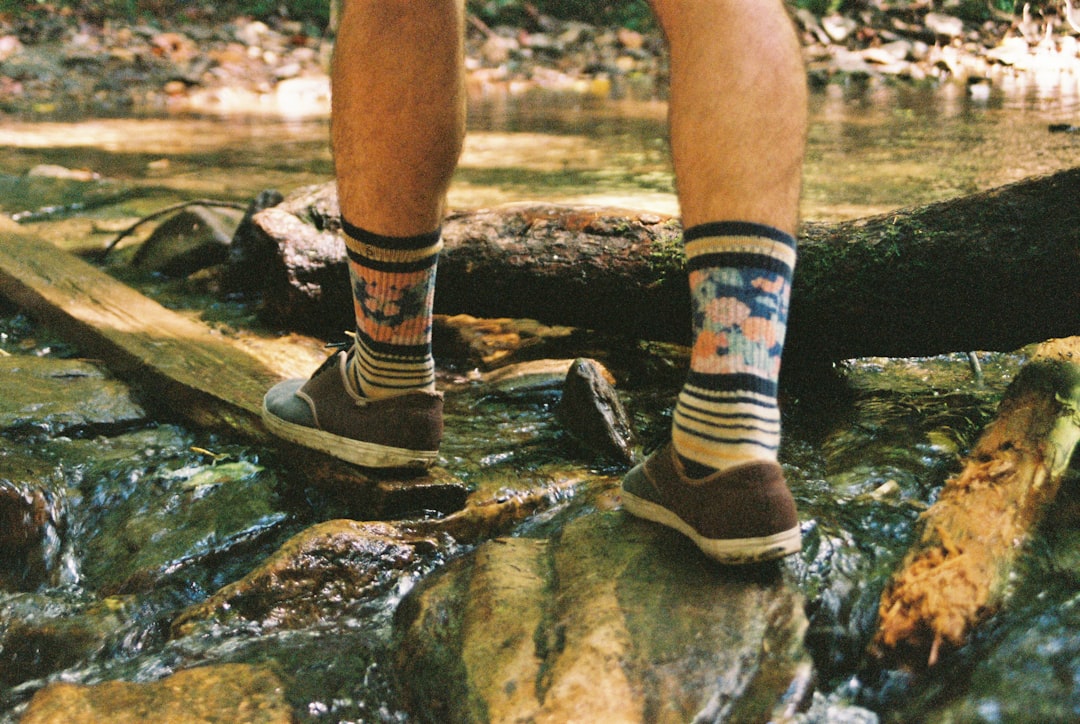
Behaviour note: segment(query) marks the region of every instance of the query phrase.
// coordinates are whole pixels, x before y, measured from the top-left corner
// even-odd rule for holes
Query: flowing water
[[[912,683],[898,674],[884,680],[863,675],[862,654],[883,585],[913,535],[914,523],[987,419],[1020,361],[1009,354],[982,354],[983,380],[975,380],[964,355],[918,360],[857,360],[843,365],[845,386],[788,395],[783,456],[807,526],[805,552],[791,564],[792,576],[808,597],[811,626],[807,639],[821,677],[813,721],[859,721],[865,706],[894,721],[1065,721],[1080,716],[1080,656],[1075,527],[1053,516],[1028,553],[1010,605],[958,656],[955,667],[932,681]],[[288,696],[304,720],[401,721],[382,669],[393,605],[417,578],[440,564],[447,551],[421,559],[360,603],[343,602],[332,620],[291,632],[217,631],[170,641],[164,630],[172,614],[242,574],[242,567],[306,525],[336,513],[306,496],[280,496],[274,457],[195,431],[163,425],[85,441],[39,432],[11,438],[45,460],[63,460],[75,496],[57,500],[70,516],[56,577],[32,592],[0,596],[0,612],[28,628],[61,615],[84,623],[92,642],[42,668],[42,673],[71,681],[152,680],[189,662],[270,661],[295,674]],[[288,190],[330,178],[326,119],[187,117],[177,118],[51,120],[14,118],[0,126],[0,210],[22,217],[36,232],[73,248],[100,248],[135,218],[176,201],[202,197],[246,202],[263,188]],[[911,89],[865,82],[831,86],[814,92],[803,209],[805,219],[841,220],[951,197],[1080,164],[1080,134],[1049,132],[1050,124],[1075,123],[1080,110],[1076,97],[1005,88],[976,97],[962,86]],[[473,99],[470,136],[449,200],[458,209],[527,200],[591,203],[677,212],[661,103],[535,93]],[[580,467],[549,418],[556,391],[543,387],[471,398],[459,395],[449,407],[444,463],[469,481],[536,474],[553,467]],[[131,571],[141,570],[135,540],[173,526],[169,546],[193,552],[178,574],[149,587],[131,583]],[[630,379],[625,398],[643,438],[663,436],[676,373],[660,385]],[[0,348],[13,354],[74,353],[11,309],[4,309]],[[44,681],[7,672],[0,704],[5,719]],[[84,180],[25,175],[41,163],[88,170],[102,178]],[[211,479],[201,449],[212,449],[232,461]],[[206,519],[213,531],[211,539],[185,539]],[[120,561],[112,571],[95,567],[95,560]],[[100,602],[87,589],[116,591]],[[591,469],[617,475],[594,461]]]

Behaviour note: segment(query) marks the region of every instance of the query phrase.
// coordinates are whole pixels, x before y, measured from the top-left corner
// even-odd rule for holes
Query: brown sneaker
[[[297,379],[284,381],[271,388],[263,398],[262,416],[267,428],[279,437],[359,466],[374,468],[428,467],[435,462],[442,433],[443,398],[440,392],[411,392],[391,398],[371,400],[354,393],[346,382],[347,352],[342,351],[330,357],[308,380]]]
[[[779,558],[798,552],[801,547],[801,536],[794,500],[786,485],[781,467],[777,463],[765,461],[747,463],[700,479],[687,478],[670,442],[631,470],[622,481],[622,500],[624,509],[636,516],[670,527],[687,536],[710,558],[725,564],[743,564]]]

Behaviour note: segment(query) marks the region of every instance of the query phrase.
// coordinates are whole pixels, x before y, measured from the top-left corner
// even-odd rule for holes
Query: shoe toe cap
[[[305,383],[304,379],[294,379],[278,383],[268,390],[264,397],[263,406],[266,412],[290,423],[307,426],[314,426],[315,422],[309,404],[296,394]]]
[[[644,463],[640,463],[632,468],[623,478],[621,484],[621,491],[645,500],[655,503],[659,502],[656,489],[648,479],[646,472]]]

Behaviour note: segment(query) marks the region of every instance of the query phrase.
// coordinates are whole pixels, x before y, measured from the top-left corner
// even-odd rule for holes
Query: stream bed
[[[209,618],[178,634],[174,622],[314,524],[357,516],[357,512],[309,487],[278,453],[150,415],[107,375],[76,365],[79,353],[5,303],[0,308],[0,344],[8,382],[33,390],[28,379],[83,380],[117,407],[94,417],[81,387],[68,408],[51,411],[6,391],[0,441],[0,485],[29,496],[28,478],[47,482],[40,506],[47,545],[28,554],[17,547],[0,575],[0,721],[17,721],[33,694],[50,682],[153,681],[198,664],[250,664],[278,672],[292,715],[301,721],[411,721],[391,670],[395,610],[408,591],[471,547],[444,540],[407,550],[393,544],[372,552],[379,574],[340,590],[328,585],[319,601],[299,601],[257,617]],[[1080,719],[1080,535],[1075,516],[1076,464],[1050,515],[1025,553],[1006,608],[927,678],[873,669],[865,657],[882,588],[915,535],[916,521],[994,412],[997,400],[1023,360],[1020,354],[980,351],[981,376],[962,353],[927,359],[863,359],[844,362],[828,384],[787,383],[783,401],[785,434],[781,455],[803,521],[804,551],[783,563],[783,574],[806,600],[806,645],[817,673],[812,696],[796,719],[808,722],[1062,722]],[[287,191],[330,178],[326,119],[189,117],[64,120],[14,119],[0,127],[0,212],[18,215],[32,231],[74,251],[99,249],[141,216],[186,198],[212,198],[245,203],[266,187]],[[1080,164],[1080,134],[1049,132],[1050,125],[1076,122],[1078,99],[1043,95],[1035,88],[995,89],[976,98],[963,87],[917,88],[855,82],[814,92],[803,209],[805,219],[841,221],[964,194]],[[599,204],[677,213],[660,102],[535,95],[473,99],[469,141],[449,200],[456,209],[527,200]],[[578,481],[547,509],[510,530],[515,537],[542,539],[599,506],[627,466],[577,446],[553,417],[562,379],[536,376],[495,386],[461,384],[469,373],[464,360],[439,360],[447,393],[447,435],[438,464],[474,490],[520,490],[532,481]],[[642,448],[664,437],[685,357],[678,348],[642,342],[613,348],[601,337],[581,333],[534,345],[528,356],[599,356],[614,375]],[[200,280],[134,279],[169,306],[227,325],[251,324],[252,314],[241,301],[219,298]],[[84,176],[26,172],[46,165],[84,170]],[[144,229],[120,245],[115,265],[145,237]],[[35,358],[57,367],[20,372],[19,358]],[[411,509],[400,516],[422,518],[435,512]]]

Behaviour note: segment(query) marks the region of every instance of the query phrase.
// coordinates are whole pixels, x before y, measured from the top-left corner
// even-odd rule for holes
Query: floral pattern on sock
[[[698,269],[690,273],[690,282],[694,328],[697,332],[691,360],[693,371],[706,374],[752,374],[773,379],[778,375],[787,321],[790,284],[782,274],[758,269],[719,268]]]
[[[413,345],[426,342],[431,333],[431,310],[434,292],[434,270],[430,269],[404,274],[391,275],[384,272],[376,272],[354,264],[352,268],[353,295],[357,322],[361,332],[376,342],[395,342],[402,345]]]

